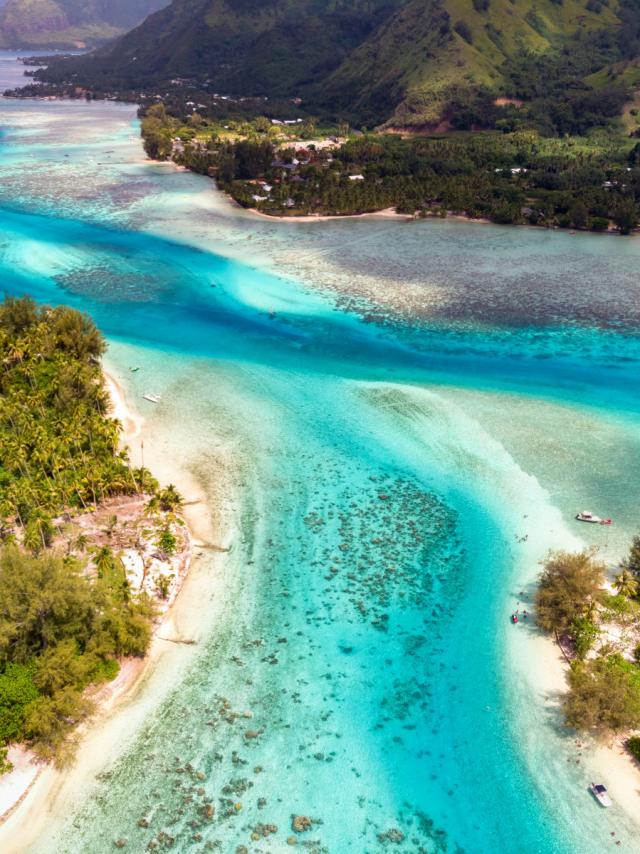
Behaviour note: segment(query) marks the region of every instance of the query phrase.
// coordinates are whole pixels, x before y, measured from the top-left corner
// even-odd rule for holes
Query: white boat
[[[147,393],[143,395],[144,399],[151,402],[156,404],[160,402],[161,398],[159,395],[154,394],[150,393]]]
[[[592,783],[588,788],[594,797],[603,807],[608,808],[613,806],[613,803],[604,785]]]
[[[578,513],[575,518],[579,521],[584,522],[603,525],[611,525],[613,521],[609,518],[605,519],[598,516],[594,514],[590,511],[585,510]]]

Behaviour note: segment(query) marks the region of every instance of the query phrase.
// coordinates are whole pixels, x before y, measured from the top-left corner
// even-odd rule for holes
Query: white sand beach
[[[368,218],[410,220],[414,219],[411,215],[398,213],[393,206],[382,210],[358,214],[344,215],[313,215],[287,216],[288,215],[277,216],[265,213],[254,208],[242,209],[252,216],[276,222],[303,223],[316,222],[322,222],[338,220],[363,219]],[[229,197],[230,201],[235,205],[239,206]]]

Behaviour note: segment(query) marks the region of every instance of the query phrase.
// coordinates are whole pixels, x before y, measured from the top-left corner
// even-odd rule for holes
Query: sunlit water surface
[[[314,825],[297,840],[315,852],[557,852],[599,854],[621,839],[627,850],[640,850],[638,829],[620,809],[599,810],[587,795],[588,761],[559,723],[557,694],[537,676],[532,625],[508,623],[517,601],[528,603],[539,562],[549,548],[595,542],[613,564],[639,523],[639,241],[460,223],[370,219],[292,225],[255,219],[230,206],[206,179],[143,162],[134,108],[119,104],[2,101],[0,107],[0,265],[4,290],[89,310],[110,340],[110,357],[169,463],[187,471],[214,497],[226,459],[230,529],[223,574],[210,580],[211,619],[182,671],[162,674],[169,694],[142,690],[131,706],[131,732],[109,752],[70,810],[54,816],[32,851],[108,853],[121,838],[131,850],[288,852],[292,815],[310,816]],[[614,529],[581,530],[572,517],[583,505],[616,518]],[[15,86],[20,70],[10,54],[0,54],[0,77]],[[141,399],[148,390],[163,395],[157,408]]]

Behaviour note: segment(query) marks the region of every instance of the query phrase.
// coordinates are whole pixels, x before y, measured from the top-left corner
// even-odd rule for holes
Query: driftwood
[[[197,641],[193,639],[171,638],[162,637],[157,634],[157,638],[164,641],[169,642],[176,644],[189,645],[196,645]]]
[[[195,544],[197,548],[205,549],[222,553],[227,553],[231,551],[230,547],[225,547],[219,546],[215,544],[209,543],[198,543],[200,544]]]

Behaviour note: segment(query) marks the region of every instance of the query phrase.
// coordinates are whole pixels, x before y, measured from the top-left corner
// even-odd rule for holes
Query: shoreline
[[[239,208],[252,216],[277,222],[325,222],[329,221],[371,218],[390,219],[397,219],[403,221],[414,221],[414,217],[408,214],[400,214],[393,208],[387,208],[376,211],[366,212],[358,214],[333,215],[327,214],[292,215],[273,215],[260,211],[255,208],[244,208],[240,205],[228,194],[220,191],[232,202],[233,206]]]
[[[552,226],[536,225],[529,223],[495,223],[486,217],[473,217],[458,213],[447,213],[446,218],[438,215],[414,216],[410,214],[400,214],[392,207],[370,212],[343,215],[337,214],[283,215],[274,215],[265,213],[254,208],[244,208],[227,193],[220,190],[233,207],[241,210],[253,217],[276,222],[307,223],[373,218],[395,220],[407,222],[452,221],[484,225],[490,225],[502,227],[532,229],[556,232],[565,232],[573,236],[579,235],[631,237],[640,237],[640,228],[633,230],[629,235],[622,235],[616,228],[603,231],[594,231],[587,229],[569,229]],[[191,171],[185,167],[178,167],[186,171]]]
[[[565,728],[566,737],[572,739],[582,765],[592,773],[595,782],[604,782],[614,802],[614,806],[622,809],[633,822],[640,827],[640,767],[624,746],[625,734],[597,737],[588,733],[577,732]],[[570,666],[559,643],[551,636],[542,633],[536,624],[536,632],[524,641],[531,652],[537,673],[536,686],[543,691],[545,705],[550,703],[558,707],[558,702],[563,700],[568,690],[568,674]]]
[[[25,834],[34,839],[42,830],[41,824],[52,809],[68,775],[82,774],[86,762],[96,762],[93,754],[87,756],[88,744],[131,698],[146,678],[150,676],[161,657],[165,654],[168,641],[173,646],[172,635],[178,635],[175,610],[194,559],[194,547],[207,537],[211,522],[205,503],[200,501],[190,502],[183,512],[188,542],[180,573],[166,607],[154,623],[150,648],[144,658],[126,658],[121,661],[119,673],[113,681],[97,686],[90,698],[95,702],[95,709],[88,719],[78,727],[76,733],[80,747],[69,771],[59,771],[53,765],[36,761],[29,750],[21,745],[12,746],[9,757],[14,763],[14,771],[0,777],[0,847],[4,854],[21,854],[25,849]],[[125,391],[112,366],[103,364],[104,383],[111,400],[111,416],[118,419],[122,425],[121,444],[132,452],[131,441],[143,435],[145,420],[129,403]]]
[[[604,781],[616,807],[620,807],[636,824],[640,825],[639,809],[640,805],[640,770],[637,763],[624,747],[625,736],[619,734],[606,739],[598,739],[588,734],[573,733],[572,738],[581,747],[584,764],[601,777],[597,782]],[[558,643],[549,636],[540,636],[537,653],[545,672],[545,688],[549,695],[559,693],[564,697],[567,691],[567,678],[569,666]]]
[[[394,207],[354,214],[304,214],[300,215],[270,214],[251,207],[245,208],[227,192],[219,188],[214,179],[205,175],[200,176],[209,178],[215,188],[227,202],[232,209],[242,212],[252,218],[281,223],[305,223],[378,218],[408,222],[439,221],[445,222],[449,220],[468,223],[515,228],[533,229],[556,232],[565,232],[573,236],[580,235],[601,236],[640,237],[640,226],[624,236],[615,228],[609,228],[603,231],[595,231],[588,229],[564,228],[548,225],[537,225],[530,223],[496,223],[485,217],[472,217],[462,213],[447,212],[447,216],[432,215],[420,216],[398,213]],[[168,166],[177,172],[184,172],[196,175],[200,174],[170,159],[158,160],[147,157],[135,162],[139,165]]]

